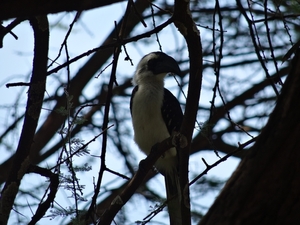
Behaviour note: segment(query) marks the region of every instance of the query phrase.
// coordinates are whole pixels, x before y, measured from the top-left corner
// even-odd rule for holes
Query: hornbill
[[[176,61],[171,57],[161,52],[153,52],[143,57],[138,64],[134,75],[133,82],[135,86],[132,92],[130,107],[134,132],[134,139],[138,146],[146,155],[150,154],[151,148],[156,144],[171,136],[173,132],[178,132],[180,128],[183,118],[183,114],[179,103],[176,97],[168,90],[164,88],[164,79],[168,73],[172,73],[180,75],[181,71]],[[158,170],[165,178],[166,190],[168,202],[168,208],[171,225],[177,225],[181,224],[181,212],[180,203],[181,199],[180,188],[178,173],[178,158],[177,149],[174,147],[167,150],[156,162],[155,166]]]

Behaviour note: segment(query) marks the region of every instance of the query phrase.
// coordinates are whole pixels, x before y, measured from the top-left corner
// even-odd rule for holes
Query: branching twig
[[[270,75],[263,59],[261,55],[260,56],[260,51],[262,48],[259,41],[259,37],[257,36],[258,40],[258,44],[256,41],[255,37],[255,33],[256,30],[256,34],[257,34],[256,27],[253,21],[248,16],[240,0],[236,0],[237,2],[238,8],[239,6],[240,11],[246,20],[247,21],[253,45],[255,49],[256,54],[259,60],[261,65],[265,72],[266,76],[268,79],[276,95],[279,96],[279,93],[277,89],[273,80],[271,78],[270,80]],[[254,27],[255,31],[254,32],[252,25]]]
[[[51,60],[51,62],[48,67],[48,68],[52,66],[55,62],[56,64],[57,59],[60,57],[62,50],[64,46],[67,48],[67,40],[70,35],[74,25],[77,21],[81,14],[81,11],[80,11],[78,12],[77,12],[73,20],[69,26],[69,28],[67,32],[59,50],[58,54],[54,60]],[[69,58],[68,61],[66,62],[69,62]]]
[[[5,35],[9,33],[10,34],[17,40],[18,38],[18,36],[12,32],[12,29],[22,22],[23,20],[24,22],[25,18],[16,18],[16,19],[12,21],[9,25],[5,27],[0,24],[0,48],[4,47],[3,46],[3,40],[5,36]]]
[[[33,216],[31,220],[28,224],[30,225],[34,225],[35,224],[44,216],[46,212],[49,208],[51,204],[52,203],[53,203],[58,188],[59,182],[58,174],[55,174],[51,172],[51,170],[35,166],[32,165],[28,167],[27,173],[36,173],[42,176],[47,177],[48,177],[50,181],[50,186],[49,184],[50,190],[49,188],[50,191],[48,195],[48,197],[43,203],[39,204],[38,208],[37,208],[36,212]]]
[[[167,26],[173,22],[173,21],[172,17],[165,22],[155,28],[150,31],[144,33],[140,35],[137,35],[134,37],[126,39],[122,39],[118,41],[120,42],[114,41],[109,44],[98,47],[81,54],[60,65],[53,69],[47,72],[47,75],[51,75],[52,73],[56,73],[61,69],[72,63],[73,63],[80,59],[93,53],[97,51],[114,47],[119,44],[124,45],[128,43],[135,42],[139,40],[144,38],[149,37],[153,34],[157,33]]]
[[[204,163],[206,167],[206,169],[200,174],[192,180],[189,184],[190,186],[192,185],[199,179],[204,175],[208,173],[207,172],[221,163],[225,161],[230,157],[234,155],[245,148],[247,146],[252,143],[256,141],[257,138],[255,137],[250,140],[242,144],[239,144],[239,147],[235,150],[230,153],[229,153],[211,165],[210,165],[206,162],[204,158],[202,158],[202,160]]]

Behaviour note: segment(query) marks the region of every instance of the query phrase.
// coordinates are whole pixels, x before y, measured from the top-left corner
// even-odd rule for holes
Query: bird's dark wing
[[[130,102],[130,110],[132,116],[132,110],[133,98],[138,89],[138,86],[135,86],[132,92]]]
[[[179,153],[176,157],[169,158],[169,161],[166,161],[166,164],[171,163],[171,164],[167,165],[172,167],[168,169],[165,174],[165,180],[166,188],[168,203],[168,208],[170,220],[170,224],[175,225],[182,225],[181,214],[181,192],[178,174],[178,161]],[[179,131],[183,120],[183,114],[179,102],[175,96],[168,90],[164,88],[164,95],[163,102],[161,110],[163,119],[171,136],[174,131]],[[176,165],[173,168],[172,165]]]
[[[164,95],[163,102],[161,110],[163,119],[166,125],[170,135],[171,135],[173,131],[179,131],[180,128],[183,120],[183,115],[179,102],[175,96],[168,90],[164,88]]]

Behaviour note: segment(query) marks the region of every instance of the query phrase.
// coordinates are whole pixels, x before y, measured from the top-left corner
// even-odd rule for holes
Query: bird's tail
[[[169,214],[170,221],[170,225],[181,225],[181,192],[178,174],[177,175],[177,170],[170,170],[172,171],[168,171],[165,175],[165,179],[167,198],[167,203]]]

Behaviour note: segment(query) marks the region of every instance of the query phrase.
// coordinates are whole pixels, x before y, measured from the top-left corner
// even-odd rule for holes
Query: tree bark
[[[232,225],[241,224],[245,225],[262,224],[300,224],[300,154],[300,100],[300,50],[298,49],[292,64],[291,72],[288,76],[278,100],[275,108],[257,141],[246,156],[241,162],[237,169],[225,186],[223,190],[199,225]]]

